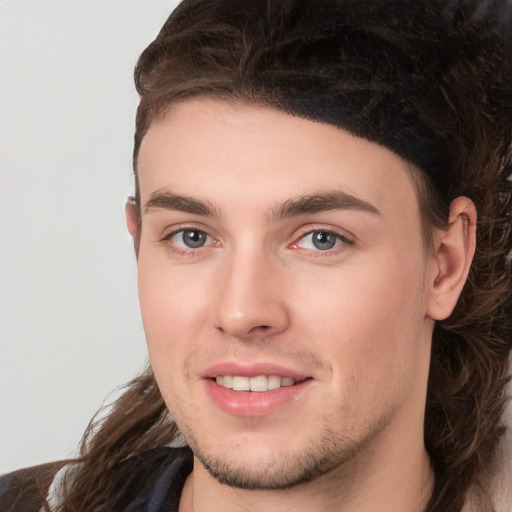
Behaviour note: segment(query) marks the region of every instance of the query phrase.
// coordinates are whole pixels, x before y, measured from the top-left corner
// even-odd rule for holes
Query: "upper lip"
[[[243,364],[235,362],[220,362],[207,368],[202,376],[204,378],[214,378],[218,376],[235,376],[254,377],[264,375],[276,375],[282,377],[292,378],[296,380],[303,380],[308,377],[308,376],[292,369],[277,364],[269,363],[265,363]]]

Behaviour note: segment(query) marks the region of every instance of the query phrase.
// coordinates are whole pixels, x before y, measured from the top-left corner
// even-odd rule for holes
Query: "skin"
[[[179,511],[282,511],[286,510],[405,511],[423,510],[431,492],[432,476],[423,441],[423,422],[433,322],[450,315],[466,278],[474,248],[475,210],[467,198],[454,200],[447,229],[434,231],[434,251],[425,252],[410,165],[389,150],[331,126],[260,107],[196,98],[173,105],[164,118],[154,121],[142,143],[137,167],[143,216],[139,234],[134,206],[127,205],[127,226],[134,237],[140,236],[138,260],[140,302],[151,362],[165,402],[196,457],[194,469],[185,486]],[[212,365],[228,361],[243,365],[258,363],[278,364],[309,378],[293,399],[267,414],[238,416],[222,410],[207,393],[205,374]],[[295,207],[282,216],[283,206],[312,195],[330,196],[341,193],[357,199],[311,213]],[[192,248],[183,243],[183,228],[207,235],[203,246]],[[310,233],[331,233],[336,244],[330,249],[317,248]],[[177,202],[175,195],[195,200]]]

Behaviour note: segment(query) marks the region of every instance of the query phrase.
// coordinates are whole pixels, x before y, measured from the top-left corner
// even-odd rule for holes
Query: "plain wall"
[[[24,466],[70,457],[74,453],[85,427],[108,393],[142,369],[147,356],[136,293],[136,268],[132,245],[124,223],[124,201],[133,189],[131,159],[133,129],[137,97],[133,84],[133,68],[140,53],[154,37],[177,1],[151,0],[0,0],[0,473]]]

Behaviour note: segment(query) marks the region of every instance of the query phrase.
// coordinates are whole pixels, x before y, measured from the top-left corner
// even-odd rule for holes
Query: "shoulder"
[[[126,459],[111,470],[109,476],[117,493],[112,496],[115,510],[126,510],[136,503],[140,510],[176,510],[184,481],[192,469],[193,457],[189,448],[180,448],[160,447],[143,452]],[[18,470],[0,477],[0,512],[41,512],[43,506],[47,505],[50,510],[57,510],[62,503],[63,497],[62,493],[64,485],[74,487],[76,477],[80,480],[81,461],[61,461]]]
[[[143,452],[128,459],[121,463],[113,475],[114,486],[118,491],[117,496],[113,501],[115,510],[125,510],[128,504],[137,503],[140,510],[147,510],[158,511],[162,510],[171,511],[177,510],[182,488],[185,480],[192,470],[193,464],[193,457],[190,448],[180,448],[160,447]]]
[[[45,497],[48,489],[57,471],[67,463],[67,461],[59,461],[22,469],[0,476],[0,512],[39,512],[45,501]]]

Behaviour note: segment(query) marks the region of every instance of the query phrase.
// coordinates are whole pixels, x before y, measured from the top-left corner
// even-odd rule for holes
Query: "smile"
[[[217,376],[215,379],[216,383],[222,387],[236,391],[246,391],[263,392],[278,389],[282,387],[289,387],[294,385],[300,381],[289,377],[281,377],[277,375],[261,375],[253,377],[237,376],[225,375],[223,376]]]

